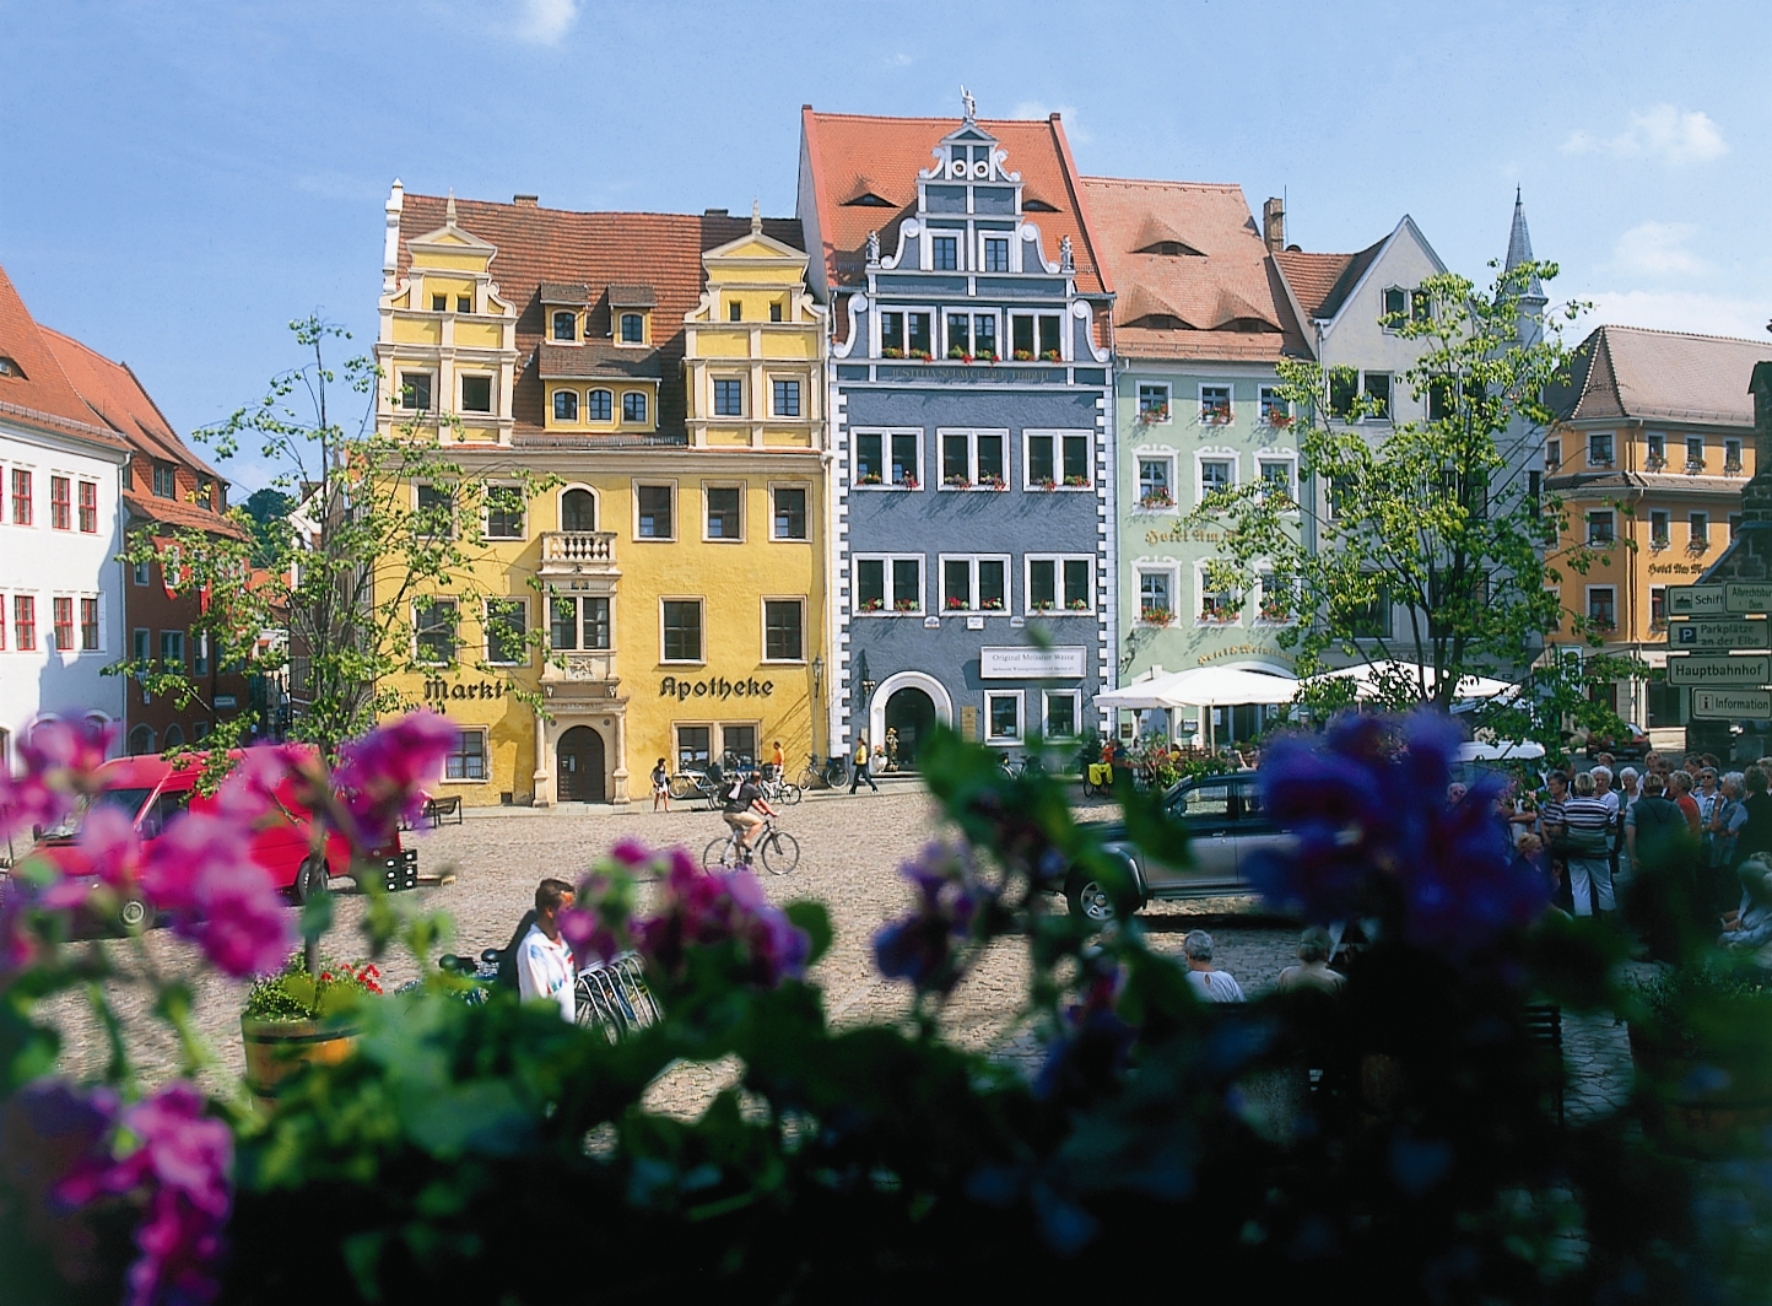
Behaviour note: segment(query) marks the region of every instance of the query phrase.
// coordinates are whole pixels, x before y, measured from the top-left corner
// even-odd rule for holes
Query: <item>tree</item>
[[[286,517],[296,502],[292,496],[272,487],[257,489],[244,503],[245,512],[252,522],[254,541],[252,559],[254,566],[265,567],[270,565],[274,556],[273,536],[276,522]]]
[[[291,511],[258,522],[238,507],[232,513],[247,535],[238,540],[176,530],[164,551],[144,532],[127,541],[126,560],[162,559],[170,585],[197,588],[207,599],[195,633],[208,634],[219,659],[267,679],[288,681],[294,710],[289,732],[332,755],[340,741],[362,733],[382,716],[417,706],[389,678],[420,668],[443,675],[461,666],[460,617],[475,612],[493,626],[482,646],[535,648],[541,632],[497,628],[495,597],[479,579],[488,513],[517,513],[545,482],[519,467],[500,469],[496,486],[449,460],[440,442],[415,422],[381,433],[373,420],[378,371],[367,358],[352,358],[337,372],[325,357],[328,342],[349,339],[349,333],[312,315],[289,324],[306,362],[275,377],[262,400],[195,434],[226,460],[250,439],[279,471],[270,488],[292,500]],[[172,695],[182,704],[201,697],[201,687],[182,670],[151,661],[114,669],[141,677],[148,693]],[[242,714],[219,725],[211,742],[220,751],[242,740],[254,723]],[[354,433],[336,419],[341,393],[364,404]],[[268,574],[255,584],[246,583],[256,563]],[[477,657],[468,664],[491,670]]]
[[[1567,375],[1570,355],[1558,331],[1582,306],[1535,312],[1527,289],[1556,275],[1555,265],[1527,262],[1499,273],[1488,295],[1455,273],[1430,277],[1421,286],[1434,311],[1387,316],[1382,325],[1422,348],[1401,384],[1425,403],[1426,418],[1395,423],[1373,440],[1355,419],[1385,415],[1379,400],[1358,393],[1351,371],[1291,360],[1280,363],[1280,392],[1296,412],[1302,502],[1263,482],[1207,495],[1193,519],[1221,532],[1220,556],[1208,567],[1208,586],[1236,596],[1260,583],[1264,618],[1292,622],[1279,636],[1307,678],[1338,661],[1364,667],[1380,705],[1398,709],[1420,702],[1450,708],[1467,676],[1492,675],[1528,682],[1524,694],[1483,710],[1490,716],[1556,739],[1562,717],[1616,725],[1616,716],[1584,691],[1637,667],[1626,659],[1594,658],[1532,671],[1547,634],[1565,623],[1594,647],[1603,634],[1585,614],[1562,611],[1559,586],[1565,569],[1583,574],[1599,555],[1585,544],[1558,546],[1565,519],[1561,500],[1543,490],[1540,473],[1545,428],[1555,419],[1543,399],[1551,384]],[[1306,689],[1304,701],[1347,699],[1347,686],[1320,681]]]

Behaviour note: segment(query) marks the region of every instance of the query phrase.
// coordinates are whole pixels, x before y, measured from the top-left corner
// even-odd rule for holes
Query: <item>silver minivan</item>
[[[1120,862],[1129,873],[1140,907],[1151,900],[1217,897],[1248,892],[1248,857],[1258,848],[1286,844],[1291,838],[1264,812],[1255,772],[1237,772],[1193,778],[1180,782],[1163,796],[1164,814],[1187,833],[1189,855],[1186,862],[1172,865],[1152,858],[1128,840],[1123,822],[1100,828],[1108,854]],[[1115,919],[1114,902],[1104,886],[1084,872],[1074,870],[1065,889],[1071,911],[1101,925]]]

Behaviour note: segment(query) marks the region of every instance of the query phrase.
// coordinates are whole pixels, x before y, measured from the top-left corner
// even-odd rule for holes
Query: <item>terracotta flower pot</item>
[[[246,1083],[260,1102],[268,1106],[274,1103],[281,1083],[306,1065],[336,1065],[347,1059],[354,1050],[358,1034],[354,1027],[340,1026],[317,1020],[269,1021],[242,1016],[241,1023],[246,1059]]]

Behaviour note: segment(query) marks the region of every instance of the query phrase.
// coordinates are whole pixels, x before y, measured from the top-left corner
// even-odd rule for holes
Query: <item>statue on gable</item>
[[[963,83],[960,88],[964,114],[964,119],[968,122],[974,121],[976,117],[976,105],[974,96],[966,89]]]
[[[1068,274],[1075,272],[1073,243],[1069,235],[1065,235],[1061,239],[1059,248],[1061,272]]]
[[[874,264],[880,262],[880,242],[878,230],[870,230],[867,237],[866,248],[866,259],[869,264]]]

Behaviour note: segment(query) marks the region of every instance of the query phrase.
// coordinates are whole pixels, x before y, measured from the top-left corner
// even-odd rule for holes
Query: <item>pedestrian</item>
[[[1597,796],[1594,775],[1590,772],[1574,776],[1574,796],[1564,804],[1564,835],[1573,909],[1575,916],[1587,916],[1596,912],[1609,913],[1616,909],[1610,864],[1614,810]]]
[[[878,793],[878,787],[869,773],[870,753],[866,734],[861,734],[852,759],[853,765],[852,780],[849,792],[851,796],[855,794],[860,784],[865,781],[874,793]]]
[[[785,752],[781,740],[776,740],[773,745],[771,762],[772,772],[771,779],[778,781],[785,779]]]
[[[1609,870],[1612,882],[1616,886],[1623,838],[1623,812],[1621,799],[1613,784],[1613,774],[1609,765],[1597,765],[1590,770],[1595,786],[1595,797],[1608,805],[1612,815],[1608,855]]]
[[[1747,819],[1744,797],[1744,779],[1741,773],[1731,772],[1721,777],[1717,797],[1706,825],[1708,846],[1706,862],[1707,882],[1703,887],[1713,910],[1724,911],[1733,906],[1738,890],[1735,871],[1738,861],[1735,851],[1740,829]]]
[[[1314,988],[1333,993],[1339,990],[1345,981],[1345,976],[1329,967],[1329,935],[1320,927],[1312,927],[1304,931],[1296,951],[1299,964],[1285,968],[1280,972],[1277,983],[1278,988],[1283,991]]]
[[[1631,872],[1623,901],[1628,922],[1644,943],[1651,958],[1670,962],[1680,960],[1701,936],[1692,873],[1697,841],[1677,803],[1666,795],[1666,783],[1658,772],[1650,772],[1642,780],[1642,795],[1627,814],[1627,843]],[[1765,782],[1763,772],[1760,778],[1763,795]]]
[[[1574,908],[1570,887],[1566,845],[1564,837],[1564,806],[1568,798],[1568,774],[1559,769],[1551,771],[1546,777],[1547,797],[1540,803],[1538,832],[1544,842],[1555,887],[1555,898],[1559,906],[1572,913]]]
[[[559,926],[560,915],[574,904],[575,892],[569,882],[547,877],[539,883],[534,895],[535,919],[518,946],[517,973],[519,996],[524,1001],[547,999],[557,1003],[565,1020],[574,1022],[576,1014],[576,966],[570,948],[562,938]]]
[[[670,811],[669,776],[665,758],[660,757],[650,775],[655,812],[660,810],[661,805],[666,812]]]
[[[1183,952],[1187,967],[1187,981],[1201,1000],[1220,1003],[1240,1003],[1246,1001],[1243,992],[1231,974],[1213,967],[1214,942],[1210,933],[1195,929],[1184,937]]]
[[[1712,862],[1713,833],[1711,829],[1715,808],[1721,797],[1718,773],[1715,769],[1701,764],[1695,775],[1697,786],[1692,795],[1698,808],[1701,845],[1701,872],[1706,875]]]
[[[1768,771],[1757,765],[1748,768],[1744,774],[1745,797],[1743,803],[1746,816],[1738,831],[1737,842],[1733,852],[1734,860],[1737,865],[1756,854],[1772,852],[1772,794],[1768,794]]]
[[[1687,820],[1689,829],[1695,840],[1700,838],[1702,822],[1699,805],[1693,793],[1695,787],[1693,773],[1684,769],[1673,771],[1669,779],[1668,796],[1674,800]]]
[[[897,773],[898,767],[899,739],[895,728],[889,726],[886,733],[886,772],[891,773]]]

